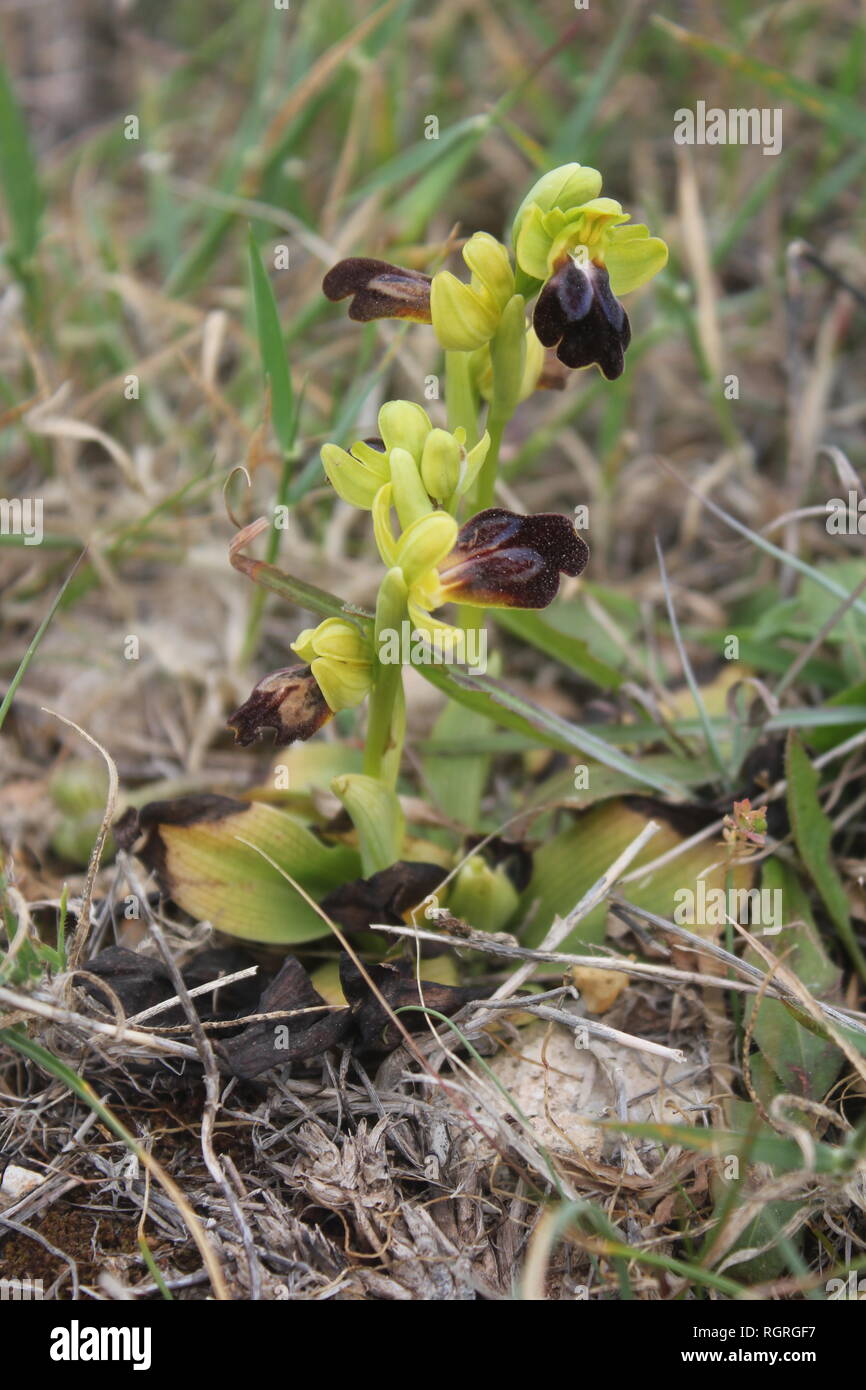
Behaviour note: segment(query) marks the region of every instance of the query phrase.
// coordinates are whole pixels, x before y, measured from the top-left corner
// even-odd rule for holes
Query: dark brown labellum
[[[552,602],[558,592],[561,572],[572,577],[581,574],[589,559],[589,549],[568,518],[557,513],[521,516],[500,508],[490,508],[474,516],[460,530],[454,549],[439,566],[440,578],[448,600],[495,606],[540,609]]]
[[[621,376],[624,366],[624,354],[630,342],[631,330],[627,314],[610,289],[608,271],[603,267],[592,263],[579,267],[568,256],[545,284],[536,303],[533,319],[536,334],[543,346],[557,349],[557,357],[568,368],[581,368],[596,363],[606,378],[611,380]]]
[[[250,744],[266,729],[275,729],[275,747],[309,739],[333,715],[308,665],[299,665],[277,671],[263,678],[254,688],[249,698],[226,722],[235,732],[236,742],[244,746]]]
[[[338,263],[324,277],[322,288],[327,298],[336,302],[352,295],[349,318],[363,322],[384,318],[403,318],[426,323],[430,322],[430,292],[431,278],[423,273],[399,267],[386,262],[370,258],[349,258]]]

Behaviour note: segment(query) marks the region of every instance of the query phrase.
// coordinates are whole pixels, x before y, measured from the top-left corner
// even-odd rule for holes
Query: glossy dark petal
[[[226,722],[234,729],[237,743],[248,746],[267,728],[275,731],[275,747],[309,739],[333,715],[308,665],[299,665],[280,670],[265,677],[256,685],[249,698]]]
[[[557,357],[567,368],[576,369],[597,364],[607,379],[614,379],[621,375],[624,365],[624,354],[631,340],[630,322],[623,306],[611,291],[607,269],[593,264],[582,270],[568,260],[550,277],[538,297],[533,318],[534,330],[545,347],[557,347]]]
[[[612,329],[618,333],[622,332],[627,319],[624,307],[611,291],[608,272],[600,268],[594,268],[593,283],[595,304]]]
[[[503,509],[490,508],[470,519],[460,530],[455,547],[439,568],[442,585],[449,600],[477,604],[538,609],[547,606],[558,593],[561,572],[576,577],[585,568],[589,555],[588,548],[568,518],[557,514],[520,516]]]
[[[580,368],[596,363],[606,378],[612,380],[620,376],[624,368],[624,352],[630,340],[630,325],[627,317],[624,313],[620,330],[613,329],[599,306],[594,306],[592,313],[579,323],[569,326],[557,350],[557,356],[568,368]]]
[[[353,296],[348,315],[354,320],[364,322],[384,318],[401,318],[430,323],[430,276],[371,258],[350,258],[340,262],[327,273],[322,284],[323,291],[330,300],[336,301]]]
[[[547,347],[554,346],[562,336],[568,324],[579,321],[589,312],[593,301],[593,286],[591,273],[577,266],[569,258],[550,277],[539,295],[534,314],[534,325],[536,334],[543,345]]]

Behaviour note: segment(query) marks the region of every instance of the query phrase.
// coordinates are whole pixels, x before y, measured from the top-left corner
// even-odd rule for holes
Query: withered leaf
[[[422,980],[419,987],[413,961],[403,959],[390,963],[364,965],[366,972],[391,1010],[410,1009],[414,1011],[399,1015],[407,1032],[418,1032],[428,1027],[424,1015],[414,1010],[428,1008],[450,1017],[472,1000],[486,997],[488,991],[486,987],[453,986]],[[402,1042],[401,1033],[351,957],[345,951],[340,957],[340,978],[344,994],[350,1006],[354,1027],[362,1047],[373,1052],[389,1052]]]
[[[254,1012],[263,1013],[321,1008],[322,1012],[300,1013],[293,1016],[249,1024],[241,1033],[217,1047],[222,1059],[234,1076],[249,1079],[282,1064],[319,1056],[345,1038],[352,1025],[349,1009],[330,1009],[312,984],[306,971],[296,958],[288,957],[259,1000]]]
[[[423,862],[400,861],[366,879],[356,879],[338,887],[321,900],[321,908],[348,933],[367,930],[372,924],[400,925],[403,915],[419,905],[438,887],[445,875],[445,870],[439,865]]]

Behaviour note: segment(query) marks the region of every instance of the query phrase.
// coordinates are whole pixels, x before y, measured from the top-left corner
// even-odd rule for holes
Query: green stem
[[[265,564],[273,567],[278,557],[280,545],[281,533],[276,524],[277,508],[288,505],[290,488],[292,476],[298,457],[293,450],[287,450],[284,454],[281,476],[274,507],[274,517],[269,532],[265,555]],[[253,594],[241,654],[241,664],[244,668],[253,657],[258,645],[267,594],[264,587],[258,587]]]
[[[373,645],[373,684],[368,700],[368,719],[363,768],[364,773],[393,788],[397,783],[405,731],[405,707],[402,684],[402,667],[399,661],[383,662],[380,657],[382,636],[387,632],[400,632],[402,622],[407,616],[407,590],[402,571],[393,567],[382,581],[377,598]]]
[[[402,740],[400,729],[402,722],[398,717],[402,692],[402,667],[398,664],[382,664],[377,660],[376,674],[368,702],[368,718],[363,767],[364,773],[393,787],[396,783],[400,760]]]
[[[483,510],[493,505],[495,496],[495,487],[498,474],[500,448],[505,428],[508,422],[508,417],[495,414],[491,411],[487,421],[487,429],[490,436],[490,447],[477,480],[475,496],[477,510]]]
[[[487,421],[487,429],[490,435],[490,447],[476,484],[472,513],[484,510],[493,504],[495,497],[495,487],[498,474],[499,455],[502,438],[508,421],[507,417],[495,415],[491,412]],[[483,608],[464,605],[458,609],[458,623],[464,631],[479,630],[483,629],[485,622],[485,612]]]
[[[452,432],[462,426],[466,432],[466,447],[471,449],[480,437],[478,423],[478,404],[469,369],[469,354],[462,351],[447,351],[445,355],[446,375],[446,402],[448,427]]]

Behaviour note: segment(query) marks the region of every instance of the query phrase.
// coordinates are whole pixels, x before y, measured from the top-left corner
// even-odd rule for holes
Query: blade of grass
[[[19,686],[67,590],[86,553],[82,550],[53,601],[48,612],[34,635],[11,681],[0,706],[0,729],[2,729],[3,723]]]
[[[262,368],[269,389],[271,415],[274,431],[283,453],[283,463],[276,501],[276,508],[288,506],[292,469],[296,460],[295,445],[299,411],[295,400],[287,354],[274,292],[251,227],[248,234],[248,252],[257,332]],[[241,660],[248,661],[257,646],[266,598],[265,588],[258,588],[253,596]],[[272,565],[278,557],[281,529],[276,525],[276,510],[268,534],[265,562]]]
[[[654,538],[665,600],[671,625],[672,633],[685,677],[703,728],[707,746],[723,782],[727,781],[727,769],[715,736],[713,728],[681,636],[674,606],[662,549],[657,534]]]
[[[682,800],[688,799],[686,788],[671,778],[642,768],[640,763],[617,751],[593,733],[529,702],[489,677],[474,677],[456,670],[448,671],[425,664],[417,668],[424,677],[453,698],[485,715],[494,722],[529,734],[549,746],[589,756],[604,764],[632,777],[640,783]]]
[[[35,158],[30,146],[27,129],[13,90],[6,67],[0,61],[0,178],[8,212],[12,236],[7,252],[7,260],[15,275],[29,289],[33,289],[29,264],[38,246],[42,204],[42,199],[37,177]]]
[[[850,596],[846,589],[813,566],[777,546],[746,526],[713,501],[693,488],[665,460],[661,460],[665,469],[705,507],[731,528],[750,540],[753,544],[785,565],[805,575],[829,592],[844,600],[848,600]],[[853,600],[850,607],[866,616],[866,603],[862,600]]]
[[[774,67],[751,55],[726,44],[696,34],[660,15],[654,15],[653,23],[670,35],[676,42],[692,51],[705,56],[746,78],[751,79],[777,94],[779,100],[786,100],[798,106],[810,116],[862,142],[864,129],[864,113],[857,104],[825,88]]]

